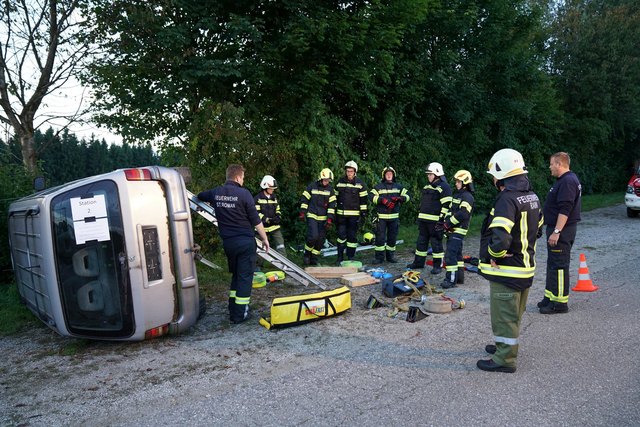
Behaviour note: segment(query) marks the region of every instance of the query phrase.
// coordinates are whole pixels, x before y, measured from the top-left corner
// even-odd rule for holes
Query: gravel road
[[[517,372],[513,374],[479,372],[474,363],[485,356],[483,349],[492,339],[489,316],[488,282],[469,272],[465,283],[447,294],[466,301],[465,309],[434,315],[415,323],[407,323],[402,315],[390,319],[387,309],[365,310],[365,301],[371,293],[380,294],[376,285],[353,289],[353,308],[342,316],[279,331],[268,331],[254,322],[232,326],[226,321],[226,303],[213,301],[203,319],[185,335],[136,343],[90,342],[61,338],[44,327],[0,340],[3,362],[0,371],[0,425],[46,426],[61,425],[266,425],[399,425],[640,426],[640,273],[640,220],[627,218],[624,204],[584,213],[573,254],[571,282],[576,282],[580,252],[585,254],[593,282],[601,288],[593,293],[571,293],[569,314],[545,316],[538,313],[535,304],[543,296],[546,246],[538,241],[538,269],[523,322]],[[269,287],[254,291],[254,300],[265,304],[282,290]],[[464,253],[477,255],[478,238],[468,238]],[[413,242],[407,243],[399,254],[406,263],[412,260]],[[295,294],[312,291],[301,286],[287,289]]]

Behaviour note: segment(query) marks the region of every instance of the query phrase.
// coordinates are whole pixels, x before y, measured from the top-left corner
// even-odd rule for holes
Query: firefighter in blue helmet
[[[332,224],[335,218],[335,213],[336,197],[331,182],[333,179],[333,173],[329,168],[323,168],[317,180],[309,184],[301,196],[299,220],[306,220],[307,232],[303,260],[304,265],[317,265],[319,256],[326,237],[326,231]]]
[[[214,207],[220,235],[228,262],[229,270],[232,274],[229,299],[230,322],[235,323],[241,323],[249,318],[249,307],[256,256],[256,242],[254,229],[257,231],[265,251],[269,251],[269,242],[255,206],[254,200],[249,191],[243,187],[245,170],[240,164],[230,164],[226,171],[226,181],[224,185],[215,188],[198,194],[198,199],[209,203]]]
[[[480,272],[490,283],[490,302],[491,324],[496,344],[487,345],[484,350],[493,355],[491,359],[477,361],[477,367],[484,371],[513,373],[516,369],[516,361],[519,345],[520,322],[526,306],[529,290],[532,284],[535,271],[535,257],[536,239],[542,234],[543,216],[540,202],[530,185],[522,155],[514,149],[502,149],[494,154],[488,165],[488,173],[492,176],[494,184],[499,191],[493,207],[483,222],[481,232],[480,255]]]
[[[398,262],[395,257],[396,243],[399,227],[399,212],[401,204],[410,200],[410,197],[405,187],[396,182],[396,172],[392,167],[388,166],[382,170],[382,180],[371,190],[370,195],[371,201],[376,206],[377,220],[377,224],[375,246],[375,258],[373,262],[378,265],[385,261],[385,254],[387,262],[394,263]]]

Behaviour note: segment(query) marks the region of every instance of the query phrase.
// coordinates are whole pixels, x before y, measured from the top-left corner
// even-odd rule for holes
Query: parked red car
[[[640,166],[638,166],[633,176],[629,180],[625,196],[625,202],[627,209],[627,213],[628,217],[636,217],[640,212]]]

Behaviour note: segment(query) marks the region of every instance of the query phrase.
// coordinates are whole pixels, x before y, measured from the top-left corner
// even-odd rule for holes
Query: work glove
[[[447,222],[444,222],[443,225],[444,232],[448,233],[452,233],[453,232],[453,228],[452,225]]]
[[[386,206],[388,209],[393,210],[396,204],[394,203],[396,202],[390,201]]]
[[[380,199],[379,200],[380,204],[384,205],[382,206],[387,206],[390,201],[390,200],[386,198],[382,198]]]
[[[444,225],[445,223],[441,221],[437,222],[436,221],[435,228],[434,226],[435,231],[440,232],[444,232],[445,228]]]
[[[271,221],[270,220],[268,217],[264,217],[263,220],[264,224],[266,225],[270,224]]]
[[[304,211],[300,211],[299,214],[299,219],[300,221],[304,221],[305,219],[305,213]]]
[[[275,225],[279,225],[281,223],[281,219],[280,216],[275,216],[275,217],[270,219],[270,223],[271,223]]]
[[[325,224],[325,228],[328,229],[330,229],[332,225],[333,221],[331,218],[328,218]]]
[[[398,204],[404,201],[404,198],[399,196],[394,196],[390,199],[395,203]]]

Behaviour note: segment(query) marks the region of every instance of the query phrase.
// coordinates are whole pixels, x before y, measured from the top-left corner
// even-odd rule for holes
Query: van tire
[[[638,211],[635,210],[627,207],[627,216],[630,218],[634,218],[638,216]]]
[[[206,298],[203,296],[202,295],[199,299],[199,314],[197,319],[199,320],[205,315],[206,311]]]

